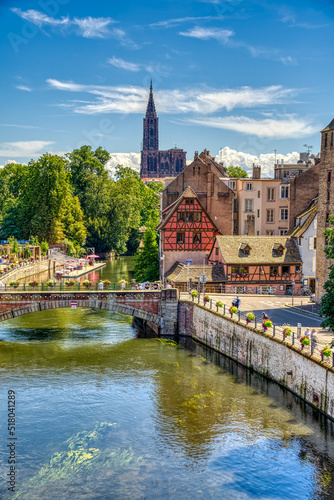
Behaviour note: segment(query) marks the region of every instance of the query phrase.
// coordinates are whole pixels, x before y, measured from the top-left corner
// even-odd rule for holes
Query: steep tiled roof
[[[323,132],[333,130],[334,130],[334,119],[333,119],[326,128],[321,131]]]
[[[203,265],[189,265],[189,275],[188,272],[187,265],[182,263],[177,262],[166,274],[165,276],[169,281],[174,282],[186,282],[191,278],[193,282],[197,282],[199,277],[203,274]],[[206,282],[217,282],[226,281],[223,266],[222,264],[215,265],[205,266],[204,273],[207,277]]]
[[[257,264],[272,264],[293,263],[295,262],[300,263],[302,260],[299,253],[298,247],[294,240],[286,237],[270,236],[244,236],[217,236],[216,239],[225,262],[228,264],[242,264],[246,265]],[[247,243],[251,248],[249,255],[244,254],[239,247],[243,243]],[[283,246],[284,250],[282,255],[278,255],[274,249],[277,244]]]
[[[307,207],[304,211],[297,215],[297,219],[304,217],[308,215],[308,216],[302,225],[295,225],[288,231],[287,236],[296,237],[301,237],[304,233],[307,230],[317,214],[318,206],[318,196],[316,196]]]

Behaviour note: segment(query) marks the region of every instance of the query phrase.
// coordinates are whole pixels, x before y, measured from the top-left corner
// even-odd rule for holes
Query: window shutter
[[[313,257],[312,260],[312,272],[315,272],[316,270],[316,257]]]
[[[309,250],[314,250],[314,237],[309,237]]]

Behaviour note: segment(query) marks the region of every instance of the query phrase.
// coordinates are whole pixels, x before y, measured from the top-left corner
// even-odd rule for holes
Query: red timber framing
[[[214,243],[214,239],[216,235],[221,234],[216,226],[200,202],[195,192],[189,187],[187,187],[176,202],[166,208],[162,215],[163,219],[157,229],[161,231],[161,243],[163,252],[184,251],[200,251],[209,253]]]

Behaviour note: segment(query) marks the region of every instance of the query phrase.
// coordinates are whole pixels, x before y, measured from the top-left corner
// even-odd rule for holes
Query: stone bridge
[[[71,307],[71,302],[77,302],[77,307],[93,308],[107,310],[132,316],[138,320],[144,329],[149,328],[159,335],[174,335],[177,331],[178,297],[177,289],[167,289],[169,290],[151,291],[108,291],[98,292],[94,291],[66,292],[4,292],[0,293],[0,322],[26,314],[51,309]]]

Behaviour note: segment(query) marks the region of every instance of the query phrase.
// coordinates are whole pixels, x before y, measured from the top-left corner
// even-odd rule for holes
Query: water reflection
[[[170,498],[287,499],[331,498],[333,470],[333,424],[317,414],[318,422],[309,407],[276,385],[193,342],[178,345],[168,342],[139,338],[130,317],[103,311],[59,309],[30,314],[2,324],[2,336],[5,340],[0,347],[1,402],[5,401],[8,388],[17,390],[20,449],[18,498],[39,499],[59,498],[116,499]],[[0,449],[1,470],[6,471],[6,452]],[[3,479],[0,488],[0,497],[9,498]],[[3,423],[6,417],[5,407],[1,403],[0,418]]]

